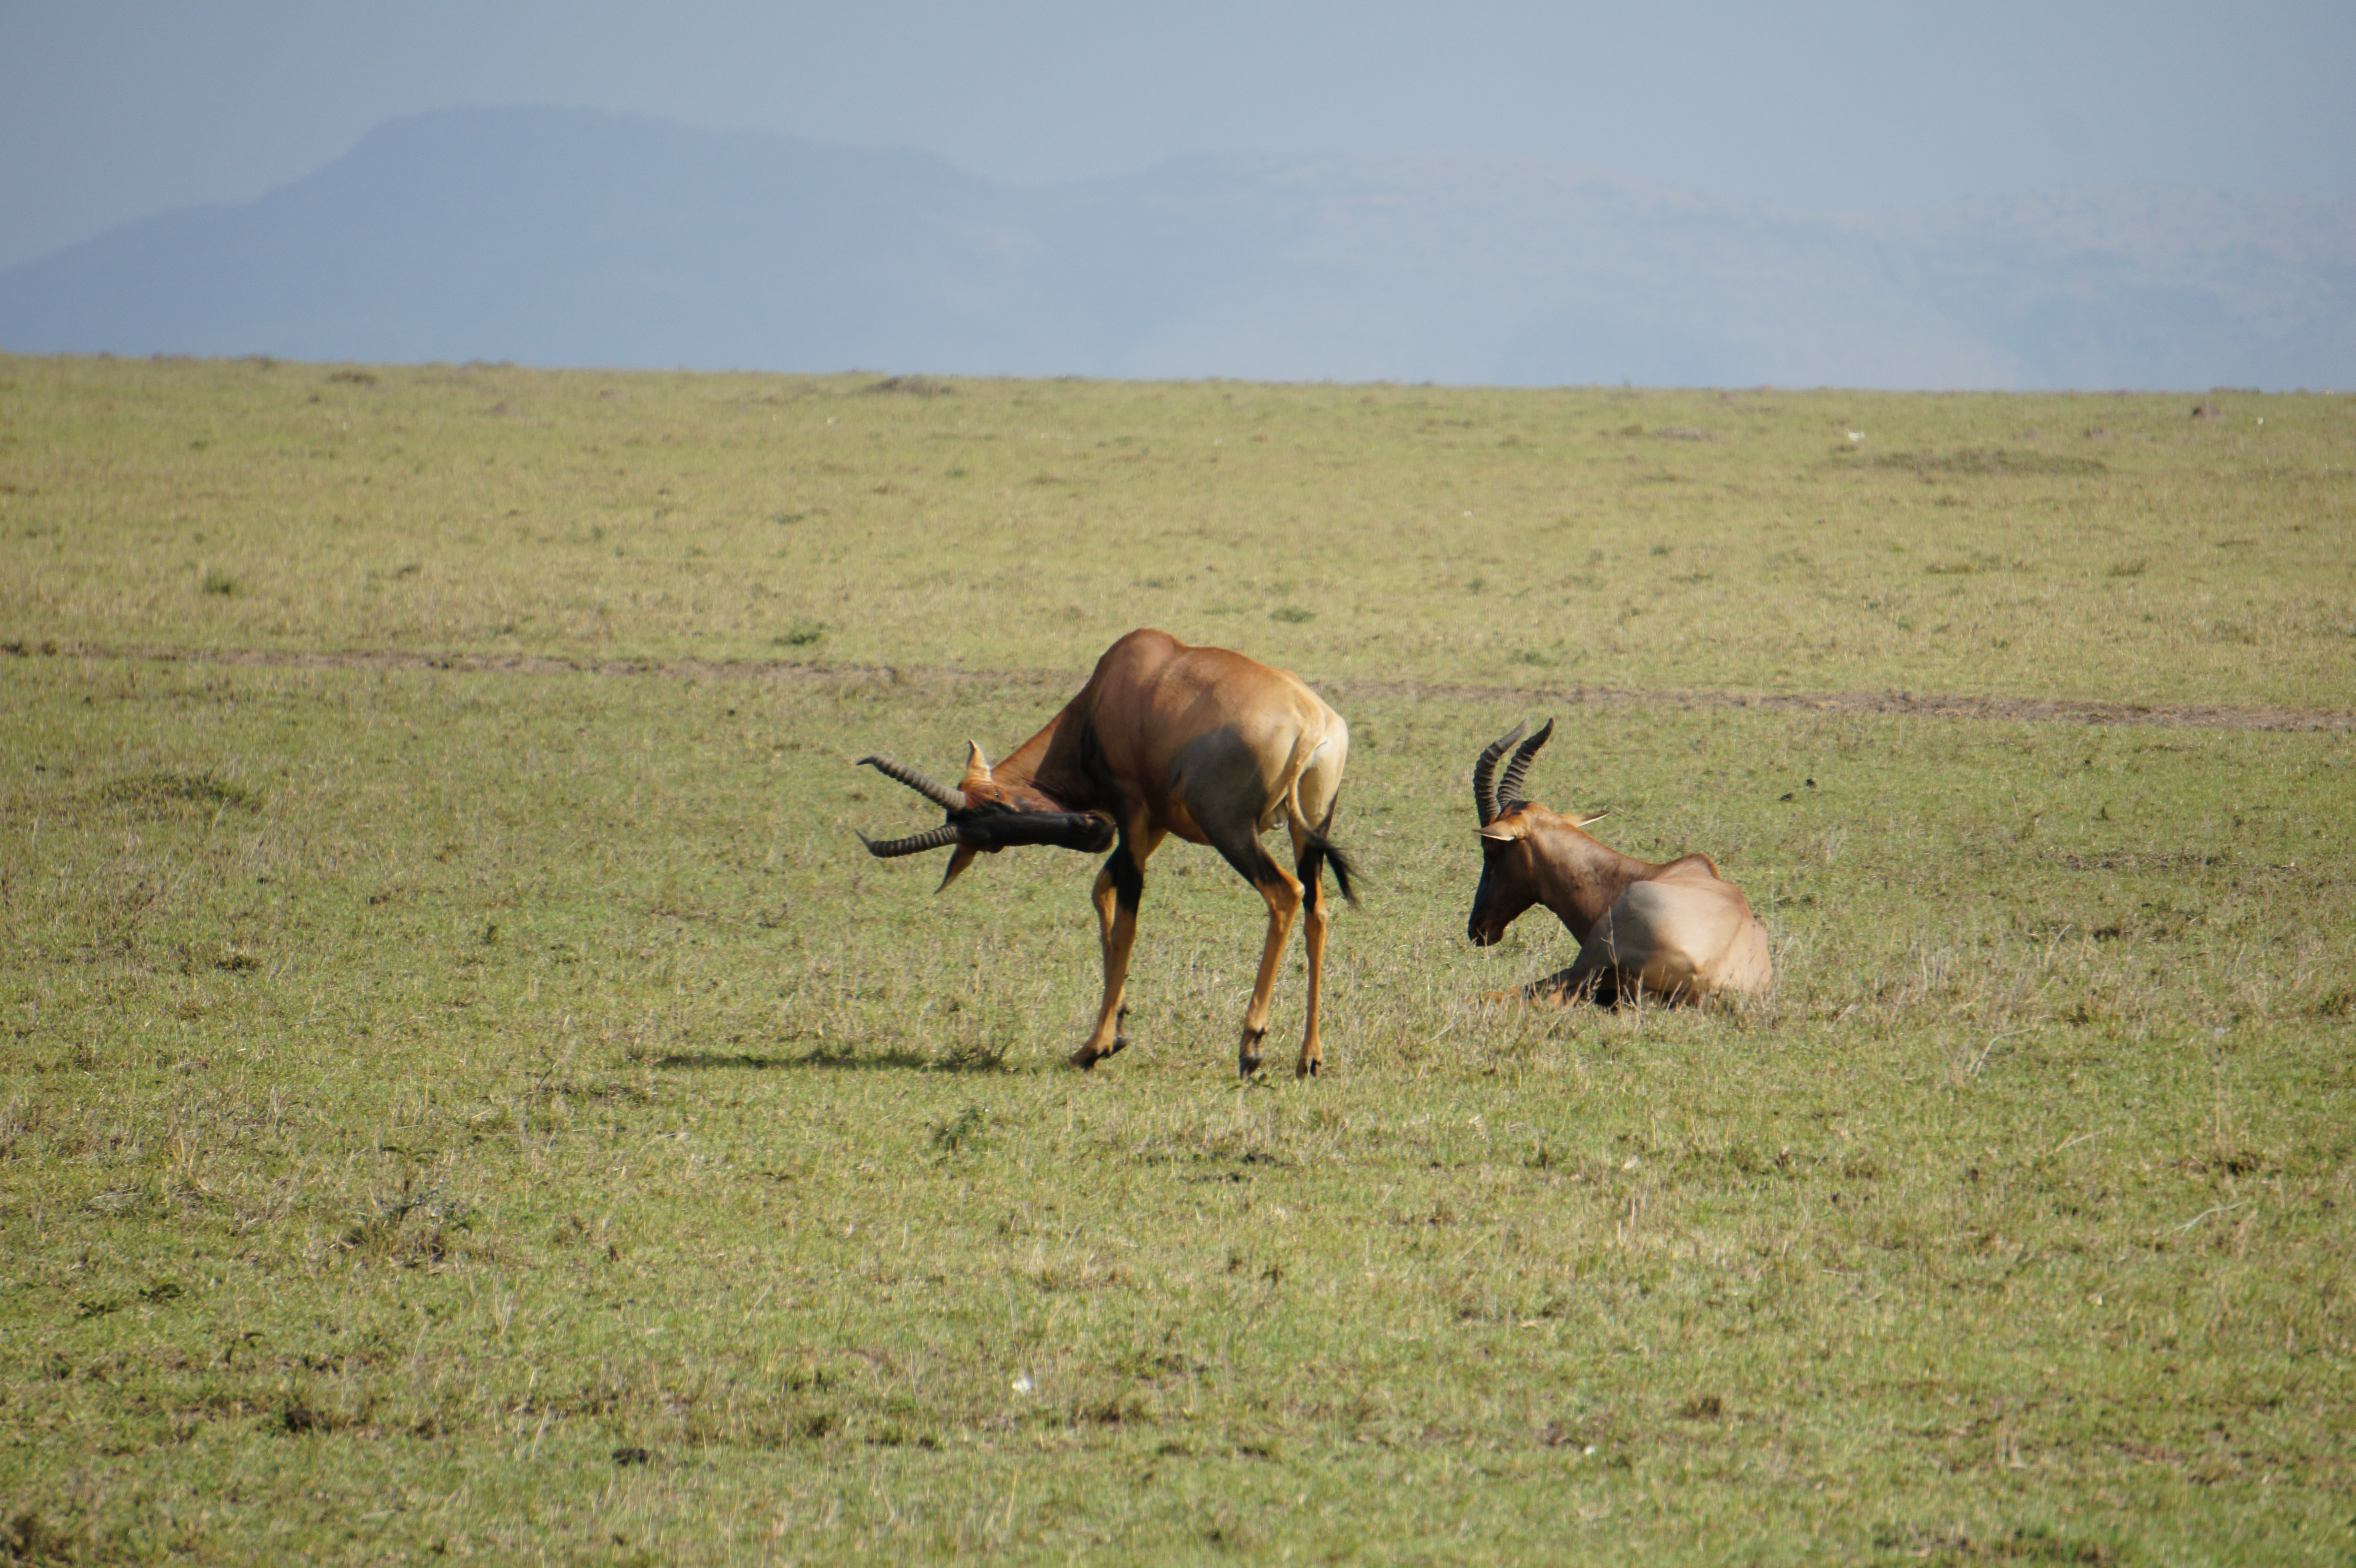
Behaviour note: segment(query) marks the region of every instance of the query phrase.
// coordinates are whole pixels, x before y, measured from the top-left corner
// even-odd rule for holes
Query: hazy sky
[[[322,0],[0,0],[0,267],[42,254],[129,220],[195,202],[249,199],[331,160],[385,119],[434,108],[518,104],[590,106],[860,145],[916,147],[1003,181],[1038,182],[1132,170],[1186,151],[1451,152],[1546,157],[1698,190],[1814,209],[1885,208],[2055,188],[2161,185],[2335,196],[2356,194],[2356,10],[2351,0],[2150,0],[2138,4],[1775,4],[1758,1],[1393,4],[1387,0],[1191,0],[1133,7],[1110,0],[681,0],[636,6],[582,0],[417,0],[373,6]]]

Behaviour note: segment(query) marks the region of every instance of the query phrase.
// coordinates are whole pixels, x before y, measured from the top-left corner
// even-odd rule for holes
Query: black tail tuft
[[[1295,872],[1304,886],[1316,882],[1323,867],[1330,865],[1338,888],[1344,899],[1355,905],[1357,901],[1352,881],[1355,868],[1348,854],[1322,832],[1312,831],[1308,836]]]

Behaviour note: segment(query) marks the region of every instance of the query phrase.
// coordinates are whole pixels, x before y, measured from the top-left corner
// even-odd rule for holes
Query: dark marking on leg
[[[1215,841],[1213,846],[1236,871],[1256,887],[1281,882],[1283,878],[1276,862],[1268,854],[1264,847],[1255,839]]]
[[[1583,1003],[1614,1009],[1634,996],[1637,988],[1614,969],[1603,968],[1576,979],[1576,966],[1519,987],[1516,993],[1501,994],[1517,995],[1526,1003],[1546,1002],[1565,1008]]]
[[[1264,1027],[1245,1032],[1239,1052],[1239,1075],[1247,1079],[1255,1075],[1260,1069],[1263,1058],[1259,1047],[1268,1031]]]
[[[1134,912],[1141,906],[1143,885],[1142,871],[1125,841],[1115,849],[1105,866],[1111,877],[1118,904]]]

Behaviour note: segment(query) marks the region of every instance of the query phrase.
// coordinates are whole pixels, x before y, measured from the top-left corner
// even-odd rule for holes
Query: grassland
[[[536,373],[492,367],[343,370],[257,362],[145,364],[0,360],[0,453],[9,539],[0,624],[68,644],[738,660],[1071,671],[1133,624],[1182,626],[1328,679],[1798,691],[1915,689],[1954,694],[2336,707],[2356,705],[2350,517],[2356,507],[2356,410],[2346,397],[2162,397],[1488,392],[1418,388],[990,382]]]
[[[820,1562],[987,1551],[1012,1561],[2344,1562],[2356,1543],[2356,402],[2322,398],[1968,398],[1031,383],[538,374],[513,370],[0,360],[0,1556],[36,1561]],[[1060,1068],[1096,997],[1086,861],[1045,851],[998,856],[936,901],[926,865],[869,862],[851,835],[923,822],[912,796],[848,764],[879,746],[937,770],[1029,733],[1114,634],[1140,622],[1248,649],[1312,678],[1355,726],[1343,834],[1367,871],[1331,954],[1325,1081],[1235,1084],[1232,1039],[1258,950],[1258,901],[1209,855],[1174,845],[1152,864],[1129,1054],[1087,1077]],[[1484,953],[1460,934],[1477,865],[1464,778],[1480,743],[1541,710],[1566,715],[1532,789],[1639,854],[1708,848],[1770,923],[1783,978],[1771,1004],[1743,1014],[1500,1012],[1476,998],[1568,961],[1537,916]],[[2029,699],[2103,709],[2109,723],[2028,722]],[[1280,986],[1277,1037],[1299,1026],[1298,973]]]

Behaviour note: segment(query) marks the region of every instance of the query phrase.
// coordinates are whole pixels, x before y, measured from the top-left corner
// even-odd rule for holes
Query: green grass
[[[992,1550],[1012,1560],[2342,1562],[2356,1541],[2356,731],[1996,720],[1661,697],[1568,706],[1530,689],[1578,683],[2269,705],[2310,722],[2348,709],[2348,674],[2298,618],[2347,601],[2346,400],[2249,399],[2312,469],[2263,481],[2171,400],[1866,398],[965,383],[932,398],[862,394],[862,382],[380,370],[4,360],[0,814],[0,1557],[59,1561],[819,1561]],[[1042,850],[992,857],[937,899],[937,861],[875,863],[853,837],[925,822],[918,801],[851,762],[877,747],[942,774],[1034,728],[1112,632],[1143,620],[1283,660],[1317,682],[1355,729],[1340,832],[1366,872],[1330,951],[1325,1081],[1236,1085],[1232,1052],[1259,940],[1259,901],[1210,854],[1173,843],[1150,866],[1128,1054],[1087,1077],[1059,1065],[1094,1015],[1090,863]],[[1748,1013],[1520,1013],[1479,999],[1569,961],[1538,914],[1487,952],[1461,937],[1479,861],[1464,780],[1481,743],[1547,710],[1565,717],[1530,789],[1642,855],[1708,848],[1769,923],[1783,980]],[[1286,547],[1382,510],[1386,492],[1490,484],[1559,407],[1584,422],[1549,484],[1590,493],[1617,587],[1685,567],[1697,530],[1746,561],[1780,548],[1725,490],[1888,499],[1893,536],[1741,596],[1655,600],[1648,639],[1591,673],[1512,660],[1526,620],[1603,660],[1610,615],[1525,590],[1508,553],[1439,575],[1440,532],[1373,532],[1304,565]],[[982,407],[1108,442],[1150,414],[1266,464],[1226,501],[1275,516],[1208,585],[1055,527],[1098,514],[1133,541],[1229,512],[1157,470],[1121,505],[1107,456],[1056,457],[1095,499],[1002,513],[1003,438],[958,455],[980,499],[850,502],[862,479],[933,461],[944,429]],[[669,554],[627,558],[451,513],[452,477],[474,469],[485,517],[567,493],[587,421],[732,495],[771,482],[812,515],[671,520]],[[1718,604],[1732,653],[1806,599],[1958,586],[2022,653],[1899,669],[1876,640],[1753,681],[1701,661]],[[281,422],[364,396],[400,402],[412,479],[335,534],[293,499],[334,491]],[[2103,535],[2002,534],[2027,486],[2104,484],[2267,504],[2193,568],[2164,507]],[[1922,478],[1833,453],[1832,411],[1899,453],[2019,451],[2021,428],[2100,405],[2108,478],[1965,465]],[[749,444],[760,410],[826,410],[873,450],[851,477]],[[2177,618],[2227,600],[2263,641],[2177,640],[2090,609],[2131,588]],[[137,517],[198,505],[227,595]],[[1643,515],[1624,456],[1711,466]],[[607,573],[639,584],[589,637],[559,607]],[[1393,419],[1355,472],[1320,442]],[[1298,949],[1278,993],[1277,1044],[1300,1026]],[[751,540],[793,545],[758,600]],[[275,650],[274,665],[121,653]],[[1598,434],[1720,424],[1719,440]]]
[[[2190,397],[1723,393],[956,381],[935,396],[877,392],[874,379],[552,373],[479,366],[346,371],[269,361],[133,364],[0,357],[0,632],[38,643],[751,660],[1070,671],[1137,623],[1177,627],[1321,676],[1795,692],[1897,688],[2026,697],[2356,708],[2356,399],[2212,395],[2220,418],[2191,419]]]

